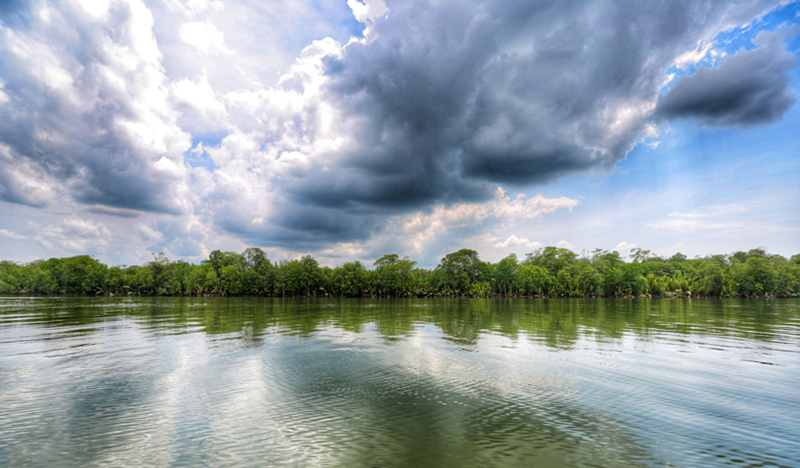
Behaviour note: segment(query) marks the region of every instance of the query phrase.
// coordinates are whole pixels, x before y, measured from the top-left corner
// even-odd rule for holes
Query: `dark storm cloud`
[[[359,162],[355,167],[338,167],[333,178],[329,171],[315,170],[301,181],[290,186],[289,191],[298,202],[324,207],[368,209],[379,205],[383,210],[394,208],[399,210],[424,206],[434,199],[445,201],[480,201],[492,188],[486,184],[462,179],[455,156],[440,155],[438,159],[434,153],[427,157],[418,153],[428,148],[417,147],[409,149],[408,153],[398,153],[395,157],[375,158],[373,167]],[[377,166],[386,162],[385,168]],[[416,158],[408,155],[415,154]]]
[[[96,23],[80,9],[63,8],[51,11],[49,19],[43,20],[30,11],[26,27],[15,29],[14,23],[0,22],[0,81],[8,102],[0,105],[0,143],[7,145],[7,157],[0,160],[0,197],[6,201],[38,206],[50,203],[25,191],[37,186],[41,192],[49,185],[65,187],[70,198],[82,203],[153,212],[177,213],[181,208],[174,198],[175,175],[155,168],[154,163],[171,150],[158,151],[139,141],[130,127],[138,125],[168,128],[170,122],[157,112],[149,112],[146,92],[157,86],[158,62],[152,62],[142,47],[148,31],[141,27],[142,19],[129,6],[116,4],[109,10],[107,22]],[[23,183],[11,183],[8,179],[18,179],[23,175],[30,179]],[[131,70],[131,60],[138,61]],[[22,175],[20,168],[30,168]],[[14,12],[28,11],[17,7]]]
[[[136,218],[141,217],[143,213],[139,211],[120,208],[114,208],[102,205],[98,205],[88,208],[86,211],[93,213],[119,217],[124,218]]]
[[[351,207],[362,204],[399,208],[429,205],[433,202],[487,199],[494,183],[522,187],[547,183],[562,176],[598,168],[612,168],[643,136],[667,70],[681,53],[695,48],[699,39],[711,39],[721,28],[746,23],[770,9],[776,2],[737,4],[722,1],[604,2],[493,2],[430,1],[388,3],[390,13],[373,24],[374,38],[365,44],[350,44],[341,58],[325,58],[328,82],[324,99],[343,112],[344,127],[358,144],[330,156],[336,163],[326,172],[313,172],[286,185],[297,201],[324,207]],[[785,94],[791,55],[776,48],[760,61],[755,57],[735,68],[733,58],[713,73],[717,79],[693,78],[693,82],[716,89],[706,100],[706,108],[717,106],[713,117],[720,124],[767,121],[785,111],[789,102]],[[658,111],[673,116],[688,116],[700,109],[687,91],[691,83],[679,82]],[[732,71],[746,71],[745,88],[732,84],[721,88],[716,81],[730,80]],[[741,105],[729,105],[731,94],[746,93]],[[778,55],[784,58],[779,65],[769,59]]]
[[[348,128],[359,146],[338,157],[343,160],[336,173],[336,181],[331,181],[330,174],[317,174],[296,188],[308,200],[331,204],[351,201],[388,206],[417,206],[437,199],[488,196],[490,188],[487,184],[477,184],[460,176],[459,142],[466,137],[464,122],[481,68],[497,49],[488,18],[475,18],[476,12],[473,6],[459,2],[446,5],[395,5],[388,18],[376,24],[377,39],[363,46],[351,46],[342,60],[329,59],[326,64],[330,81],[327,98],[344,113]]]
[[[659,98],[656,115],[668,119],[687,117],[700,119],[705,125],[722,126],[762,124],[772,122],[780,118],[796,100],[788,90],[790,78],[788,72],[796,66],[796,58],[777,43],[747,51],[742,51],[724,60],[717,68],[701,68],[691,75],[681,77],[671,88],[667,94]]]
[[[221,208],[213,208],[215,223],[227,231],[254,245],[268,245],[303,251],[314,251],[329,242],[344,242],[365,240],[380,230],[381,226],[374,221],[398,211],[366,206],[346,208],[342,207],[317,206],[306,203],[300,203],[288,198],[278,203],[278,211],[268,219],[254,224],[252,209],[234,199],[219,201]]]

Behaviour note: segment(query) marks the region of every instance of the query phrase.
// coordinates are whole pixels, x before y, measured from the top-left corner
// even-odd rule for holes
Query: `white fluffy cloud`
[[[181,25],[179,35],[183,41],[197,48],[201,53],[210,55],[229,54],[234,53],[225,45],[224,33],[211,23],[205,22],[188,22]]]
[[[364,23],[373,21],[373,20],[382,16],[388,12],[388,8],[382,0],[348,0],[347,3],[352,10],[357,21]]]
[[[542,246],[542,244],[537,242],[532,242],[525,238],[519,238],[515,235],[511,234],[505,241],[495,244],[494,247],[499,248],[505,248],[517,246],[521,246],[529,248],[537,248]]]
[[[569,242],[565,240],[562,240],[557,243],[557,245],[558,247],[572,250],[576,247]]]
[[[636,244],[623,241],[616,245],[613,250],[616,251],[624,251],[632,249],[636,247]]]
[[[34,237],[36,241],[49,250],[72,254],[98,253],[104,254],[110,242],[111,233],[104,224],[77,217],[71,217],[65,219],[57,225],[49,225],[42,228],[35,228],[38,233]]]
[[[463,233],[463,237],[478,234],[477,230],[487,230],[501,223],[512,223],[517,221],[533,219],[560,209],[570,210],[577,205],[578,201],[563,197],[552,199],[539,195],[528,197],[522,194],[513,199],[503,190],[498,187],[494,199],[481,203],[462,203],[449,206],[437,205],[429,212],[419,212],[402,216],[397,220],[390,221],[390,230],[395,231],[393,224],[399,224],[398,228],[411,253],[422,253],[430,242],[444,233],[454,233],[460,229]],[[536,247],[539,243],[517,238],[513,235],[503,243],[496,245],[496,247],[507,247],[511,245],[524,245],[528,247]]]
[[[170,104],[158,46],[152,33],[153,16],[141,1],[114,1],[106,8],[87,11],[80,7],[42,5],[36,16],[31,14],[29,28],[15,29],[0,23],[0,57],[6,65],[3,78],[10,101],[0,108],[0,138],[3,156],[0,162],[0,195],[4,200],[38,206],[56,203],[56,197],[68,197],[81,202],[117,207],[177,213],[187,208],[184,202],[186,171],[183,165],[183,153],[189,147],[189,136],[176,125],[178,113]]]
[[[0,229],[0,236],[10,239],[15,240],[22,240],[27,238],[26,236],[10,231],[6,229]]]

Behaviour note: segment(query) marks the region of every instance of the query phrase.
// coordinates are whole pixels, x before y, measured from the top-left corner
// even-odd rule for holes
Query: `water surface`
[[[351,467],[432,466],[682,466],[800,466],[800,300],[372,300],[220,298],[40,298],[2,297],[0,301],[0,466],[344,466]]]

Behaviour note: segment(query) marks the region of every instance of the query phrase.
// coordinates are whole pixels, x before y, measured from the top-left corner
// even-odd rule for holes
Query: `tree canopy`
[[[433,270],[418,268],[416,262],[396,254],[387,254],[374,261],[370,270],[357,260],[332,268],[320,266],[316,259],[308,255],[290,260],[271,261],[261,248],[249,248],[240,254],[215,250],[198,265],[168,258],[162,253],[155,253],[151,261],[141,266],[108,266],[87,255],[34,261],[26,264],[0,260],[0,294],[159,295],[185,296],[207,294],[224,296],[235,295],[273,296],[412,297],[448,296],[611,297],[663,296],[667,297],[800,296],[800,254],[787,258],[770,254],[763,248],[691,259],[679,253],[665,259],[642,249],[633,249],[628,262],[618,252],[597,249],[581,257],[566,248],[546,247],[527,254],[521,263],[513,253],[495,264],[481,260],[476,250],[462,249],[445,255]]]

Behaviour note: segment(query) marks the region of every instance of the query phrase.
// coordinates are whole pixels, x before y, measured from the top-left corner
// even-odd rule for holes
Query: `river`
[[[0,467],[154,466],[443,467],[489,466],[618,467],[800,466],[800,299],[729,300],[381,299],[158,298],[0,297]]]

